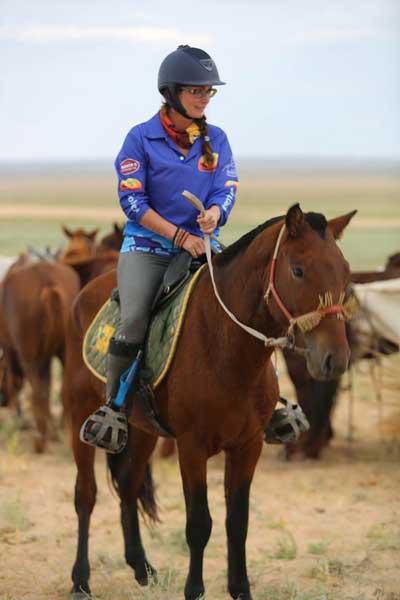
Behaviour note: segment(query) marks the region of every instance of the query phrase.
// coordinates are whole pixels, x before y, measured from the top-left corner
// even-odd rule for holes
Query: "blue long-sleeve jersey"
[[[210,142],[214,155],[214,165],[210,168],[205,165],[202,153],[202,137],[196,139],[187,156],[183,155],[179,148],[168,135],[161,123],[159,112],[148,121],[132,128],[128,134],[114,164],[118,174],[118,190],[121,206],[128,219],[124,231],[125,240],[121,252],[134,250],[167,255],[175,251],[170,240],[154,233],[140,224],[143,215],[151,208],[170,222],[195,235],[204,237],[197,223],[198,210],[191,206],[181,193],[187,189],[201,199],[206,209],[214,205],[219,205],[221,216],[218,226],[224,225],[234,204],[238,182],[235,164],[226,134],[219,127],[208,125]],[[218,235],[219,228],[213,234]]]

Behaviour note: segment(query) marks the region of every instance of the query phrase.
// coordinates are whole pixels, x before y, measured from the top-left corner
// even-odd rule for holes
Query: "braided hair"
[[[202,151],[205,157],[205,166],[209,168],[213,166],[214,162],[214,157],[212,148],[210,143],[210,139],[208,135],[208,126],[207,121],[205,115],[201,118],[194,119],[194,121],[199,128],[200,134],[203,138]]]

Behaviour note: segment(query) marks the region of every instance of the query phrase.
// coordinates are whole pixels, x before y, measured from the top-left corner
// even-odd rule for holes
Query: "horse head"
[[[337,378],[347,369],[350,353],[344,321],[351,316],[354,306],[349,295],[350,268],[336,242],[356,212],[352,212],[328,221],[319,213],[303,213],[300,207],[297,203],[288,210],[283,226],[280,222],[280,232],[269,272],[269,285],[265,296],[270,314],[283,326],[287,326],[289,332],[304,349],[308,370],[313,377],[320,380]]]
[[[94,255],[96,250],[96,239],[99,229],[95,229],[92,231],[86,231],[82,228],[79,228],[74,231],[65,226],[61,226],[63,231],[69,240],[68,244],[61,253],[60,259],[69,261],[78,259],[79,260],[88,258]]]
[[[120,227],[118,223],[115,222],[113,225],[113,231],[102,238],[100,241],[98,249],[99,252],[111,250],[115,251],[119,251],[121,247],[123,240],[123,227]]]

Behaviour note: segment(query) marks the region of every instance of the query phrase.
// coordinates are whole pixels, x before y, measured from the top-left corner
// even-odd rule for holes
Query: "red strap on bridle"
[[[287,309],[280,297],[275,287],[274,282],[275,270],[277,258],[273,258],[272,260],[270,274],[270,279],[268,288],[272,294],[279,307],[290,323],[293,318],[291,314]]]

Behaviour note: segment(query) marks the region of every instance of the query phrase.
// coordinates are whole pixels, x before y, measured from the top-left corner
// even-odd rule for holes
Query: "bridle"
[[[322,318],[330,314],[336,314],[338,318],[342,320],[352,318],[356,308],[356,301],[354,297],[351,297],[344,303],[345,292],[341,293],[338,304],[333,304],[331,292],[326,292],[323,296],[319,295],[319,304],[316,310],[299,316],[300,317],[293,317],[281,299],[275,287],[274,278],[275,278],[276,262],[286,225],[283,224],[278,236],[273,255],[269,277],[269,282],[264,297],[267,304],[268,304],[271,293],[274,298],[278,306],[287,319],[289,323],[288,331],[286,336],[277,338],[269,337],[251,327],[247,326],[237,319],[230,310],[226,307],[217,290],[214,277],[211,257],[210,236],[206,234],[205,239],[206,255],[212,283],[215,295],[222,308],[235,323],[252,336],[262,341],[266,347],[275,347],[288,348],[304,354],[306,351],[302,348],[295,346],[294,329],[297,325],[302,332],[313,330],[318,325]]]
[[[326,292],[325,295],[319,295],[319,304],[317,309],[308,313],[295,317],[291,314],[280,297],[275,286],[275,275],[277,259],[281,242],[286,227],[284,223],[281,229],[277,239],[271,264],[268,286],[264,298],[268,304],[270,296],[272,295],[282,313],[284,314],[289,323],[288,336],[293,335],[294,327],[297,325],[302,332],[309,331],[317,326],[323,317],[335,313],[340,320],[349,319],[353,316],[353,298],[349,298],[344,304],[345,293],[343,291],[340,295],[338,304],[333,304],[332,296],[331,292]]]

